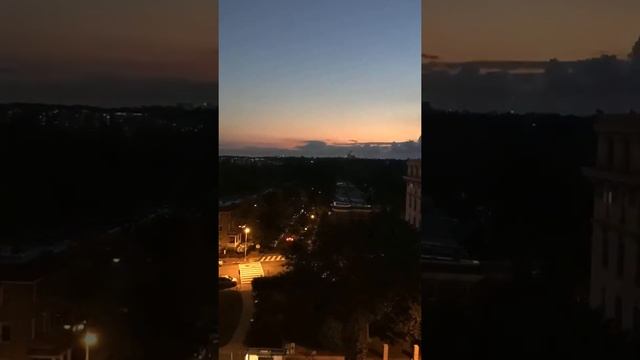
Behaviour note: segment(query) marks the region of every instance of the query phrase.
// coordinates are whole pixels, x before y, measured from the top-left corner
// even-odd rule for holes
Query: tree
[[[344,326],[341,322],[330,316],[324,323],[321,329],[320,335],[320,341],[321,345],[332,351],[340,351],[343,347],[343,330]]]
[[[634,45],[630,54],[629,55],[630,60],[633,61],[640,61],[640,38],[638,38],[638,39]]]

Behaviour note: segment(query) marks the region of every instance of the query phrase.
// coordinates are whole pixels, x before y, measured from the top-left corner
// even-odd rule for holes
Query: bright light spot
[[[71,329],[71,325],[67,325],[69,324],[65,325],[64,326],[65,331],[66,330],[70,330]]]
[[[113,263],[119,263],[120,262],[120,258],[114,258],[112,259]]]
[[[83,338],[84,343],[88,346],[92,346],[96,344],[98,339],[96,334],[91,332],[87,332]]]

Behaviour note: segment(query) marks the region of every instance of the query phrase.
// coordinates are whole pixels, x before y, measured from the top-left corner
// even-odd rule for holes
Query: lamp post
[[[97,336],[94,332],[87,331],[83,337],[83,341],[85,345],[85,360],[89,360],[90,356],[90,347],[95,345],[97,342]]]
[[[248,234],[250,233],[250,229],[249,227],[245,227],[244,231],[245,235],[245,239],[244,254],[244,262],[246,262],[247,249],[248,243]]]

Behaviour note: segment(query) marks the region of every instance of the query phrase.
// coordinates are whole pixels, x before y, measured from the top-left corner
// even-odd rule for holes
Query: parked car
[[[236,286],[237,286],[237,280],[233,277],[226,275],[224,276],[220,276],[219,279],[219,290],[222,290],[232,288]]]

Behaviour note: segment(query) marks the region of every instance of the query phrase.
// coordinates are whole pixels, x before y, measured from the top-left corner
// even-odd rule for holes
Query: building
[[[71,360],[71,352],[74,336],[69,320],[73,310],[69,304],[65,302],[58,292],[60,278],[56,276],[56,269],[59,265],[53,256],[41,255],[36,258],[24,257],[25,261],[18,261],[19,256],[14,256],[7,259],[0,257],[0,359],[23,360],[35,359],[50,360]],[[67,323],[70,329],[64,329]]]
[[[461,245],[460,230],[464,225],[456,219],[449,217],[435,206],[428,196],[424,203],[424,223],[421,246],[421,273],[423,297],[423,304],[430,304],[451,299],[461,299],[472,301],[482,294],[491,292],[495,286],[511,281],[512,276],[510,263],[495,261],[481,261],[470,256],[466,249]]]
[[[366,201],[365,196],[362,191],[361,191],[352,184],[348,182],[337,182],[334,198],[331,204],[331,211],[337,214],[346,213],[353,215],[364,214],[369,214],[376,209]]]
[[[239,228],[239,223],[236,214],[235,215],[238,205],[236,204],[229,204],[231,205],[220,206],[218,212],[218,245],[220,250],[227,250],[236,249],[241,241],[241,234]]]
[[[407,161],[408,172],[406,176],[404,177],[407,184],[405,210],[405,220],[413,226],[417,228],[421,228],[422,217],[421,194],[422,187],[421,180],[421,159],[413,159]]]
[[[604,318],[612,320],[623,329],[640,329],[640,144],[640,115],[603,115],[596,119],[597,151],[596,162],[593,167],[584,169],[584,174],[592,180],[594,190],[591,253],[591,267],[589,300],[591,307],[601,309]]]

